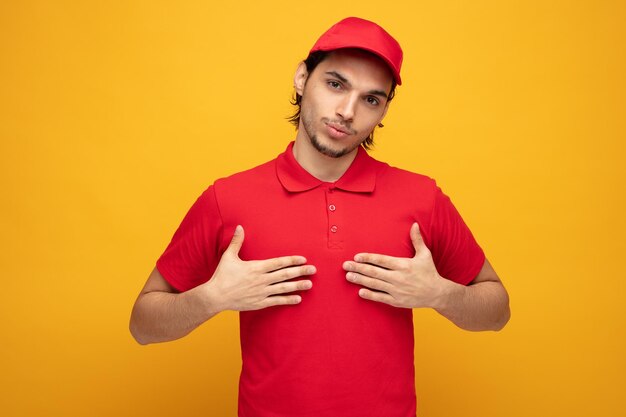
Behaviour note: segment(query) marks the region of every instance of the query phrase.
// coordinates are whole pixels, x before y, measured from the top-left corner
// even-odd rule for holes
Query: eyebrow
[[[344,76],[339,73],[335,71],[327,71],[326,74],[337,78],[345,84],[351,87],[351,83]],[[382,97],[386,99],[388,98],[388,94],[385,92],[381,90],[372,90],[368,91],[368,95],[369,94]]]

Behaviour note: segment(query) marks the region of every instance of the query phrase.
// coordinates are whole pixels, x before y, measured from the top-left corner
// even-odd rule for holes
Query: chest
[[[419,211],[396,199],[390,199],[378,192],[370,193],[357,193],[321,186],[312,190],[298,193],[286,193],[278,198],[244,195],[234,204],[230,203],[222,213],[225,231],[222,246],[226,247],[235,228],[240,223],[244,228],[246,238],[239,256],[244,260],[262,259],[290,255],[301,255],[311,259],[322,259],[326,261],[352,259],[355,253],[364,252],[380,253],[395,256],[409,257],[414,255],[409,233],[412,222],[419,221]]]

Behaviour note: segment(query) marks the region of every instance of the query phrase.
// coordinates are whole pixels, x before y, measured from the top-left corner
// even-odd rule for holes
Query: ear
[[[294,78],[294,85],[296,93],[302,96],[303,94],[305,84],[309,74],[306,67],[306,65],[303,60],[298,66]]]

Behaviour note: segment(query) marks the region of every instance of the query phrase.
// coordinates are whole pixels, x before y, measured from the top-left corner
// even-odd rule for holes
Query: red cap
[[[380,26],[373,22],[355,17],[348,17],[335,24],[320,37],[311,50],[310,53],[317,51],[330,51],[343,48],[356,48],[366,50],[375,54],[385,61],[391,70],[397,85],[401,84],[400,70],[403,58],[403,52],[398,42]]]

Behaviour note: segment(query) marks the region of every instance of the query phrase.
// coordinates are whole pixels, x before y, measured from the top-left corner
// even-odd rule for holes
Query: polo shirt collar
[[[361,147],[359,146],[356,157],[348,169],[339,180],[332,184],[336,188],[352,192],[362,192],[366,193],[373,192],[375,187],[377,170],[376,161]],[[324,184],[328,184],[316,178],[308,172],[298,163],[293,154],[293,148],[294,142],[292,141],[284,152],[277,157],[276,167],[278,179],[285,189],[291,192],[300,192],[310,190]]]

